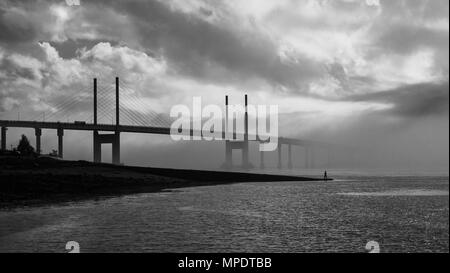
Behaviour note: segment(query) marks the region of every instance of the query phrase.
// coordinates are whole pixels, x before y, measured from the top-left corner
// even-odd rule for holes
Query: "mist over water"
[[[409,121],[403,124],[382,125],[378,122],[372,121],[354,123],[347,121],[352,126],[342,124],[339,130],[331,126],[324,125],[323,129],[312,131],[297,129],[300,133],[295,138],[315,140],[335,144],[335,148],[331,152],[319,148],[314,150],[315,169],[341,169],[353,171],[372,172],[380,174],[384,171],[388,174],[407,172],[413,174],[432,173],[449,173],[448,117],[437,120],[433,118],[416,121]],[[121,134],[121,161],[127,165],[198,169],[219,169],[225,161],[225,143],[221,141],[185,141],[175,142],[168,136],[129,134]],[[87,160],[92,161],[92,133],[66,131],[64,141],[64,153],[65,159],[74,160]],[[16,146],[21,134],[25,133],[34,145],[34,134],[33,130],[9,128],[7,140],[7,147]],[[57,147],[56,131],[52,130],[44,130],[42,140],[43,149],[46,154]],[[303,147],[292,146],[293,167],[301,170],[305,170],[305,151]],[[259,167],[260,157],[257,143],[250,143],[250,161],[255,167]],[[268,168],[276,167],[278,163],[278,152],[265,152],[265,163]],[[111,162],[111,145],[104,145],[102,152],[103,162]],[[234,151],[232,160],[238,166],[242,160],[239,151]],[[283,167],[287,167],[287,146],[282,146]],[[287,132],[280,133],[288,136]]]

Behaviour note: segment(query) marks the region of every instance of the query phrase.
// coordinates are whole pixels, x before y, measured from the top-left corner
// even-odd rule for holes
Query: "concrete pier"
[[[102,159],[101,156],[101,143],[99,140],[99,135],[98,131],[94,131],[93,134],[93,161],[97,163],[100,163]]]
[[[291,169],[293,168],[292,157],[292,148],[290,144],[288,146],[288,168]]]
[[[120,132],[116,132],[112,134],[99,134],[98,132],[94,132],[94,162],[98,162],[97,163],[101,162],[101,145],[104,144],[112,144],[112,163],[118,165],[120,164]]]
[[[278,148],[277,146],[278,154],[278,169],[282,169],[282,145],[279,141],[278,143]]]
[[[63,142],[64,130],[62,128],[58,128],[57,130],[58,142],[58,156],[59,158],[63,158]]]
[[[120,159],[120,132],[118,131],[116,131],[114,135],[114,137],[112,145],[112,163],[117,165],[121,164]]]
[[[264,154],[264,152],[262,151],[260,151],[260,167],[261,169],[265,169]]]
[[[41,148],[41,143],[42,129],[38,128],[35,128],[36,144],[36,153],[40,155],[42,151]]]
[[[4,151],[6,150],[6,137],[7,127],[1,127],[1,150]]]

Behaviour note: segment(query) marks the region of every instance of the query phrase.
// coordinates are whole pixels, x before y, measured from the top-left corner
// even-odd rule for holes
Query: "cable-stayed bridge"
[[[41,138],[43,129],[53,129],[57,131],[58,141],[58,156],[63,159],[64,141],[64,130],[93,131],[93,162],[101,162],[101,150],[102,144],[112,144],[112,164],[121,164],[120,155],[121,148],[120,139],[120,133],[136,133],[170,135],[172,121],[170,117],[151,110],[148,103],[144,102],[141,95],[132,88],[123,83],[119,84],[119,78],[116,78],[115,85],[98,85],[95,78],[92,87],[86,87],[68,96],[56,97],[47,111],[42,112],[42,116],[27,117],[18,115],[18,119],[0,119],[1,135],[1,150],[6,150],[7,128],[31,128],[35,129],[36,145],[36,153],[41,154]],[[293,168],[292,155],[292,146],[300,146],[304,148],[305,168],[313,168],[315,160],[314,150],[321,149],[326,151],[327,166],[329,165],[333,147],[329,144],[313,141],[289,138],[278,137],[278,167],[282,169],[282,145],[286,145],[288,149],[288,168]],[[225,138],[225,130],[222,131],[222,138],[225,143],[226,153],[224,167],[229,168],[233,167],[232,158],[232,150],[238,150],[242,151],[242,167],[248,169],[253,167],[249,160],[249,141],[268,142],[257,137],[249,137],[247,111],[245,117],[245,131],[243,140],[229,140]],[[260,152],[260,167],[264,169],[264,152]],[[202,133],[192,129],[188,131],[190,135],[202,135]],[[228,110],[228,97],[226,97],[226,106]],[[247,95],[244,103],[247,107]]]

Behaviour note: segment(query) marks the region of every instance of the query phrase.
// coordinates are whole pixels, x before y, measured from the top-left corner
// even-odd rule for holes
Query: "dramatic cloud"
[[[404,117],[413,118],[426,117],[432,115],[442,116],[443,115],[448,115],[449,109],[449,83],[448,82],[441,84],[427,83],[405,86],[392,90],[379,92],[352,97],[358,101],[372,101],[392,104],[395,106],[388,112]]]
[[[0,30],[1,28],[0,37],[0,42],[13,43],[32,41],[35,38],[37,33],[32,24],[27,18],[25,13],[19,9],[15,9],[5,10],[0,9]]]
[[[124,106],[131,114],[159,112],[158,120],[168,113],[171,106],[178,103],[191,103],[193,96],[201,96],[206,103],[222,104],[227,93],[233,101],[241,100],[244,93],[249,93],[251,102],[278,104],[283,118],[280,122],[280,132],[297,137],[320,138],[326,130],[343,139],[349,138],[338,130],[365,131],[387,136],[393,125],[414,131],[424,127],[418,120],[433,120],[428,123],[441,125],[441,120],[448,120],[449,44],[449,16],[447,0],[424,1],[420,0],[279,0],[275,1],[245,0],[214,1],[198,0],[155,0],[81,1],[81,6],[68,6],[64,0],[8,1],[0,2],[0,119],[15,118],[18,112],[34,117],[57,115],[57,111],[68,97],[76,97],[80,105],[66,111],[64,118],[90,118],[90,100],[92,78],[97,77],[104,91],[111,87],[115,77],[120,76],[124,93],[137,97],[142,104],[136,105],[124,98]],[[376,124],[377,132],[367,129],[367,123]],[[417,145],[421,145],[422,138],[416,138]],[[107,106],[110,102],[106,97],[103,103]]]

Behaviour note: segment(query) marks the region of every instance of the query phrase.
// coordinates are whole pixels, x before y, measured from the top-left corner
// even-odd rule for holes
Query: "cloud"
[[[7,44],[25,42],[33,40],[37,36],[37,32],[33,25],[27,18],[26,12],[16,8],[5,10],[0,7],[0,42],[7,43]]]
[[[448,74],[448,62],[442,61],[448,54],[448,28],[442,27],[448,20],[448,14],[441,10],[449,5],[444,1],[410,2],[406,1],[371,1],[365,2],[349,0],[333,1],[316,0],[294,1],[268,1],[263,4],[258,1],[238,2],[178,1],[150,1],[134,0],[130,1],[105,1],[85,2],[79,7],[70,7],[61,2],[10,2],[3,6],[3,13],[20,13],[23,18],[17,21],[24,26],[9,24],[30,41],[47,41],[59,49],[64,57],[75,57],[75,52],[87,44],[88,50],[101,41],[107,41],[114,45],[120,44],[167,61],[167,72],[208,84],[228,85],[252,90],[270,86],[268,91],[313,96],[343,96],[348,94],[392,88],[411,83],[406,70],[393,73],[398,63],[407,64],[406,60],[422,51],[430,52],[433,59],[424,74],[434,73],[442,75]],[[379,67],[378,71],[373,71],[370,66]],[[14,43],[12,37],[8,45]],[[72,47],[69,52],[63,49]],[[67,41],[74,41],[71,46]]]
[[[64,32],[64,27],[67,21],[70,20],[69,12],[66,7],[54,1],[45,1],[40,0],[36,1],[5,1],[0,4],[0,26],[2,30],[0,34],[0,41],[3,45],[8,47],[19,44],[35,42],[39,40],[61,40],[65,39]]]
[[[425,48],[434,47],[438,49],[443,49],[448,45],[449,35],[448,31],[429,28],[423,25],[415,25],[408,22],[402,22],[390,26],[390,27],[381,33],[376,43],[382,49],[397,53],[408,54],[417,50]],[[382,27],[385,27],[384,23]]]
[[[12,78],[13,79],[22,78],[30,80],[34,80],[35,78],[34,70],[28,67],[23,67],[14,62],[11,58],[2,58],[0,61],[0,71],[2,71],[0,78],[3,78],[3,80]]]
[[[154,0],[82,1],[80,6],[67,6],[64,1],[10,1],[0,2],[0,103],[1,117],[16,117],[19,108],[22,115],[28,109],[34,118],[43,111],[55,111],[67,97],[77,97],[81,103],[80,108],[68,110],[66,114],[89,114],[92,107],[83,94],[92,94],[92,77],[98,77],[101,85],[111,87],[116,76],[120,76],[124,93],[130,91],[152,107],[147,108],[163,114],[174,104],[181,103],[190,104],[193,96],[200,95],[207,103],[223,103],[223,95],[228,94],[232,100],[240,100],[244,92],[249,93],[251,101],[263,104],[278,104],[283,117],[280,130],[289,134],[317,138],[339,131],[343,139],[351,139],[374,136],[390,136],[389,132],[400,127],[407,132],[420,132],[422,128],[433,128],[441,132],[443,121],[448,120],[448,0],[398,0],[394,1],[324,0],[245,0],[216,1],[196,0]],[[147,107],[133,105],[124,100],[132,113],[142,112]],[[406,134],[399,134],[394,142],[403,138]]]
[[[170,62],[176,72],[182,75],[188,75],[202,80],[220,82],[228,82],[245,81],[250,78],[258,77],[272,84],[285,86],[300,90],[304,84],[314,78],[319,77],[323,72],[323,67],[306,56],[291,57],[287,62],[280,58],[276,41],[254,29],[236,28],[236,22],[221,21],[212,23],[197,16],[172,9],[166,4],[156,1],[117,1],[113,6],[117,12],[128,15],[139,34],[137,38],[142,46],[163,54]]]
[[[166,66],[163,60],[153,58],[140,51],[133,50],[124,46],[112,46],[108,43],[99,43],[89,50],[82,50],[77,57],[69,59],[62,58],[56,49],[46,42],[41,42],[39,46],[42,52],[42,57],[38,58],[12,53],[8,50],[0,50],[0,82],[2,102],[2,110],[11,109],[20,105],[24,106],[23,112],[28,111],[29,116],[33,117],[33,111],[56,111],[55,107],[65,98],[69,97],[81,99],[85,94],[91,95],[92,85],[92,78],[98,77],[102,86],[111,86],[116,76],[121,76],[123,85],[128,84],[129,88],[136,90],[145,90],[142,85],[146,86],[156,80],[155,78],[164,74]],[[87,103],[82,101],[78,109],[71,109],[73,116],[91,109],[82,105]],[[151,92],[146,92],[144,96],[153,96]]]
[[[430,116],[443,116],[448,118],[449,106],[449,84],[448,81],[443,83],[426,83],[404,86],[391,90],[350,97],[351,100],[356,101],[362,101],[377,102],[393,104],[395,106],[389,110],[388,113],[407,118],[418,118]]]

